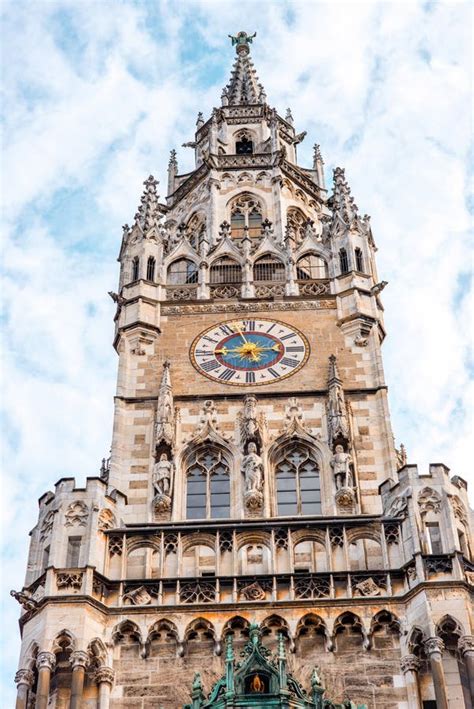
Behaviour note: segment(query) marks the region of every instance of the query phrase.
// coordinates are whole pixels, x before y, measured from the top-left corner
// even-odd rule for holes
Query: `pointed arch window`
[[[242,279],[242,274],[240,265],[232,258],[224,256],[214,261],[210,269],[210,284],[228,284],[241,283]]]
[[[262,207],[259,201],[251,194],[243,194],[234,201],[231,207],[231,234],[233,238],[243,238],[247,232],[250,239],[261,236],[262,214]]]
[[[155,278],[155,275],[156,261],[154,257],[150,256],[148,259],[147,264],[147,280],[153,282],[154,282]]]
[[[189,284],[198,283],[198,268],[196,264],[189,259],[182,258],[172,262],[168,268],[167,277],[167,283],[170,285]]]
[[[201,213],[197,213],[190,218],[186,226],[186,231],[190,244],[194,249],[198,250],[201,243],[205,235],[206,229],[206,219],[205,215]]]
[[[299,442],[295,442],[284,447],[277,457],[275,469],[278,515],[286,516],[293,515],[316,515],[321,513],[321,497],[319,468],[315,455],[309,446]]]
[[[287,214],[287,229],[298,244],[304,239],[306,232],[306,227],[309,220],[301,210],[293,207],[288,209]]]
[[[285,265],[277,258],[270,255],[266,255],[259,258],[255,263],[253,269],[253,280],[259,282],[263,282],[284,281],[286,276]]]
[[[229,465],[222,451],[217,448],[208,447],[197,450],[188,461],[186,472],[187,480],[187,489],[186,496],[187,510],[186,515],[187,519],[215,519],[228,518],[230,514],[230,488]]]
[[[339,252],[339,257],[341,275],[349,272],[348,258],[346,249],[342,248]]]
[[[362,250],[358,247],[356,248],[355,249],[355,254],[356,270],[363,273],[364,271],[364,266]]]
[[[249,154],[253,154],[253,142],[247,134],[244,134],[237,138],[236,145],[236,155]]]
[[[134,257],[134,258],[132,262],[132,281],[135,281],[139,279],[140,263],[138,256]]]
[[[299,258],[296,265],[297,271],[297,280],[301,281],[323,279],[328,277],[328,272],[326,260],[315,254],[308,254]]]

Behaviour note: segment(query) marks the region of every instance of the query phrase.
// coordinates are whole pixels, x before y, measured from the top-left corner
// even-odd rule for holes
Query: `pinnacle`
[[[158,196],[156,188],[159,183],[151,174],[144,182],[145,189],[142,195],[138,209],[135,215],[135,224],[141,227],[144,232],[148,231],[151,227],[156,225],[160,217],[160,211],[158,203]]]
[[[266,101],[266,96],[265,91],[257,76],[253,63],[249,55],[250,51],[249,46],[256,34],[250,36],[244,32],[240,32],[235,36],[228,35],[232,38],[232,44],[236,45],[237,57],[232,70],[230,80],[223,91],[222,98],[224,105],[230,104],[230,105],[262,103]]]
[[[358,208],[352,196],[350,188],[345,176],[345,169],[337,167],[334,171],[334,183],[332,200],[334,213],[338,213],[346,223],[350,224],[357,218]]]

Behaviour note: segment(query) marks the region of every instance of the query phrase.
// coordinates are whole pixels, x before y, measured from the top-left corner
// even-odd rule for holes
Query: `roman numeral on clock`
[[[227,368],[219,375],[219,379],[224,381],[228,381],[233,378],[233,376],[237,373],[233,370]]]
[[[298,360],[285,357],[283,357],[280,362],[282,365],[290,367],[295,367],[299,364]]]
[[[281,337],[280,339],[283,341],[287,339],[293,338],[297,335],[293,332]]]
[[[304,351],[304,347],[302,346],[290,346],[286,348],[286,352],[302,352]]]
[[[201,349],[200,350],[196,349],[195,351],[195,355],[198,356],[208,356],[212,353],[211,352],[207,350]]]
[[[204,371],[209,372],[214,370],[220,367],[221,366],[219,362],[215,360],[209,360],[211,361],[203,362],[200,366]]]
[[[205,336],[202,338],[212,343],[217,344],[218,342],[219,341],[208,336]]]
[[[226,325],[222,325],[219,329],[226,335],[230,335],[234,334],[234,332],[230,327]]]
[[[248,331],[252,331],[256,329],[256,325],[255,321],[249,320],[247,321],[245,321],[245,330]]]
[[[246,374],[246,383],[255,383],[255,373],[252,371],[247,371]]]
[[[278,378],[280,375],[274,369],[270,367],[267,371],[275,378]]]

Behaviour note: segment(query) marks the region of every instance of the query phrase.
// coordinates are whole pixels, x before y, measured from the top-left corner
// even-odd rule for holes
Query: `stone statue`
[[[239,31],[236,36],[228,35],[228,36],[232,41],[232,46],[247,46],[253,42],[253,40],[256,36],[256,31],[253,35],[249,35],[243,31]]]
[[[350,454],[345,452],[343,446],[339,444],[335,448],[335,452],[331,462],[331,466],[333,469],[334,479],[335,477],[336,490],[346,487],[352,487],[352,478],[350,466],[352,460]]]
[[[242,467],[245,477],[245,490],[246,494],[251,493],[261,492],[263,487],[263,463],[262,459],[258,454],[256,444],[251,441],[248,446],[248,452],[243,460]]]
[[[162,453],[158,461],[155,463],[153,471],[153,484],[157,494],[169,496],[170,492],[172,472],[173,470],[173,464],[169,461],[166,453]]]

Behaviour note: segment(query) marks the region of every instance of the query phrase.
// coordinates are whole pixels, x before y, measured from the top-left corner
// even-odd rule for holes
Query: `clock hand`
[[[241,327],[240,328],[239,323],[236,322],[231,325],[237,330],[238,333],[242,338],[245,343],[247,343],[248,342],[244,335],[243,334]]]

